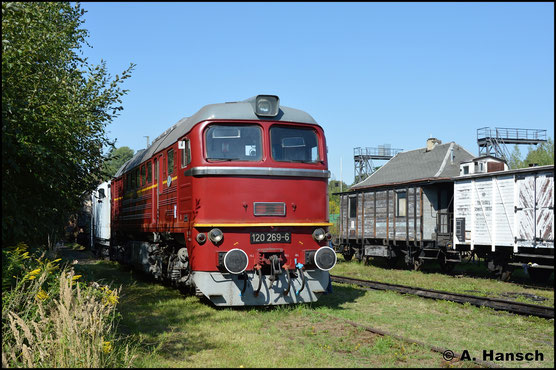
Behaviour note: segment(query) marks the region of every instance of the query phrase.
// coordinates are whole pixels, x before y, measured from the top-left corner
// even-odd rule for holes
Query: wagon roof
[[[351,187],[352,190],[390,185],[403,184],[424,181],[445,181],[459,175],[459,167],[461,162],[471,160],[475,156],[454,142],[443,144],[436,144],[433,149],[429,150],[422,148],[405,152],[400,152],[391,159],[379,169],[366,179],[358,183]],[[452,158],[452,148],[453,150],[453,161]]]
[[[200,110],[190,117],[184,117],[156,138],[150,146],[143,150],[140,150],[115,173],[114,177],[118,177],[129,170],[139,165],[153,156],[154,154],[176,142],[179,138],[186,134],[198,123],[207,120],[227,119],[238,120],[262,120],[286,122],[292,122],[313,124],[318,125],[312,116],[305,112],[300,110],[284,106],[280,106],[279,114],[275,117],[260,117],[254,114],[253,106],[256,96],[243,101],[212,104],[204,106]]]

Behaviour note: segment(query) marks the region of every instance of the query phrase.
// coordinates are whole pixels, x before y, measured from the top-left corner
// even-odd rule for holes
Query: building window
[[[172,174],[173,173],[174,159],[174,153],[173,149],[170,149],[167,154],[167,164],[168,174]]]
[[[357,209],[357,198],[355,197],[350,197],[349,200],[349,214],[350,218],[354,218],[356,217]]]
[[[463,166],[463,172],[464,176],[465,174],[469,174],[469,166]]]
[[[407,193],[408,192],[405,191],[401,192],[397,192],[396,195],[396,216],[399,217],[405,217],[406,215],[407,197]]]

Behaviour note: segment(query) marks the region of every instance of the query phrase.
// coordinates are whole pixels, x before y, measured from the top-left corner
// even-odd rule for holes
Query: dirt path
[[[67,261],[85,265],[94,263],[99,259],[93,255],[93,253],[89,250],[80,250],[75,247],[79,245],[73,244],[68,245],[62,244],[56,245],[56,251],[60,258]]]

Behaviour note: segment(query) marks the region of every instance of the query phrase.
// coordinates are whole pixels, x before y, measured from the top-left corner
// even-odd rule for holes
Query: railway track
[[[528,315],[551,319],[554,319],[554,308],[543,306],[492,298],[475,296],[420,288],[401,285],[378,282],[358,279],[341,276],[330,275],[333,282],[357,285],[366,288],[378,290],[389,290],[401,293],[415,295],[426,298],[446,300],[461,303],[468,303],[479,307],[483,306],[492,308],[496,310],[501,310],[523,315]]]

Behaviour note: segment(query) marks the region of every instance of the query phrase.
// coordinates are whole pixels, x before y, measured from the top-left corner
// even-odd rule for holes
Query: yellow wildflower
[[[36,275],[31,275],[31,277],[30,275],[28,279],[31,280],[35,279],[36,277]]]
[[[104,341],[103,344],[103,352],[106,353],[106,354],[111,352],[112,350],[112,345],[110,341]]]
[[[41,289],[36,296],[37,299],[42,301],[46,300],[49,296],[48,295],[45,291]]]
[[[115,305],[119,302],[118,300],[118,296],[115,294],[111,294],[105,298],[105,305]]]
[[[75,281],[79,279],[82,275],[76,275],[72,277],[72,281]]]
[[[58,258],[52,261],[53,263],[61,261],[61,258]]]
[[[29,256],[29,252],[26,252],[22,254],[23,259],[27,259],[32,257]]]
[[[36,269],[30,272],[29,274],[32,275],[36,275],[40,273],[41,269],[42,268],[37,268],[39,269]]]

